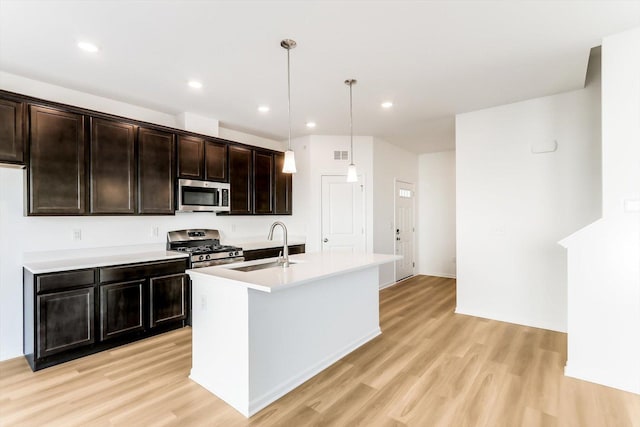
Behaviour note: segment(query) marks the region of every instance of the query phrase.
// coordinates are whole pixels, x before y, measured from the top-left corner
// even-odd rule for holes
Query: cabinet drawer
[[[120,281],[130,281],[140,279],[147,277],[169,275],[173,274],[184,273],[187,265],[187,258],[179,260],[159,263],[157,262],[136,264],[130,265],[111,267],[107,267],[99,268],[99,282],[104,283]]]
[[[66,289],[74,287],[93,285],[95,281],[95,269],[85,269],[83,270],[76,270],[67,272],[38,275],[36,279],[36,289],[37,293],[42,293]]]

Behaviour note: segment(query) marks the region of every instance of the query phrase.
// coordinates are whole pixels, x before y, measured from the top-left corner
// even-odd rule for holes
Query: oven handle
[[[245,261],[245,257],[232,257],[234,258],[229,258],[213,260],[203,261],[199,261],[192,264],[192,268],[199,268],[213,266],[228,264],[241,262]]]

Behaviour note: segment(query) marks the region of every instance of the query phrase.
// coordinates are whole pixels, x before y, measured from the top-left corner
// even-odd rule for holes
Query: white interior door
[[[395,190],[395,225],[394,229],[395,235],[395,253],[404,257],[396,262],[396,281],[401,280],[414,274],[415,265],[414,254],[415,231],[414,220],[415,193],[413,184],[400,181],[396,181]]]
[[[364,201],[364,187],[360,176],[358,182],[352,183],[346,182],[346,176],[322,175],[322,242],[321,246],[323,252],[364,252],[365,248]]]

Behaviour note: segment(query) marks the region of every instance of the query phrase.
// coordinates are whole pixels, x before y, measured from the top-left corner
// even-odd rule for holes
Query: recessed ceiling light
[[[270,107],[266,105],[262,105],[258,107],[258,111],[262,113],[265,113],[270,111]]]
[[[316,127],[316,123],[314,122],[307,122],[306,125],[306,127],[310,128],[314,128]]]
[[[97,46],[91,43],[83,41],[77,42],[77,46],[81,49],[88,52],[94,53],[98,51],[99,49]]]
[[[381,107],[387,109],[391,108],[393,105],[394,104],[390,101],[386,101],[381,104]]]
[[[188,85],[193,88],[198,89],[202,88],[202,86],[203,86],[201,82],[193,80],[192,80],[188,82]]]

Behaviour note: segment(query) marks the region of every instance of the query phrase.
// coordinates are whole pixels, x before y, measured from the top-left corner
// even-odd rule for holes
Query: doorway
[[[323,175],[321,185],[321,206],[322,224],[321,247],[323,252],[364,252],[366,245],[365,222],[364,187],[362,176],[358,176],[358,182],[352,183],[346,182],[346,175]]]
[[[415,226],[414,222],[415,194],[414,184],[397,180],[395,182],[395,195],[394,238],[395,254],[403,256],[403,258],[395,262],[395,278],[396,282],[411,276],[415,275],[415,260],[414,256],[415,240]]]

